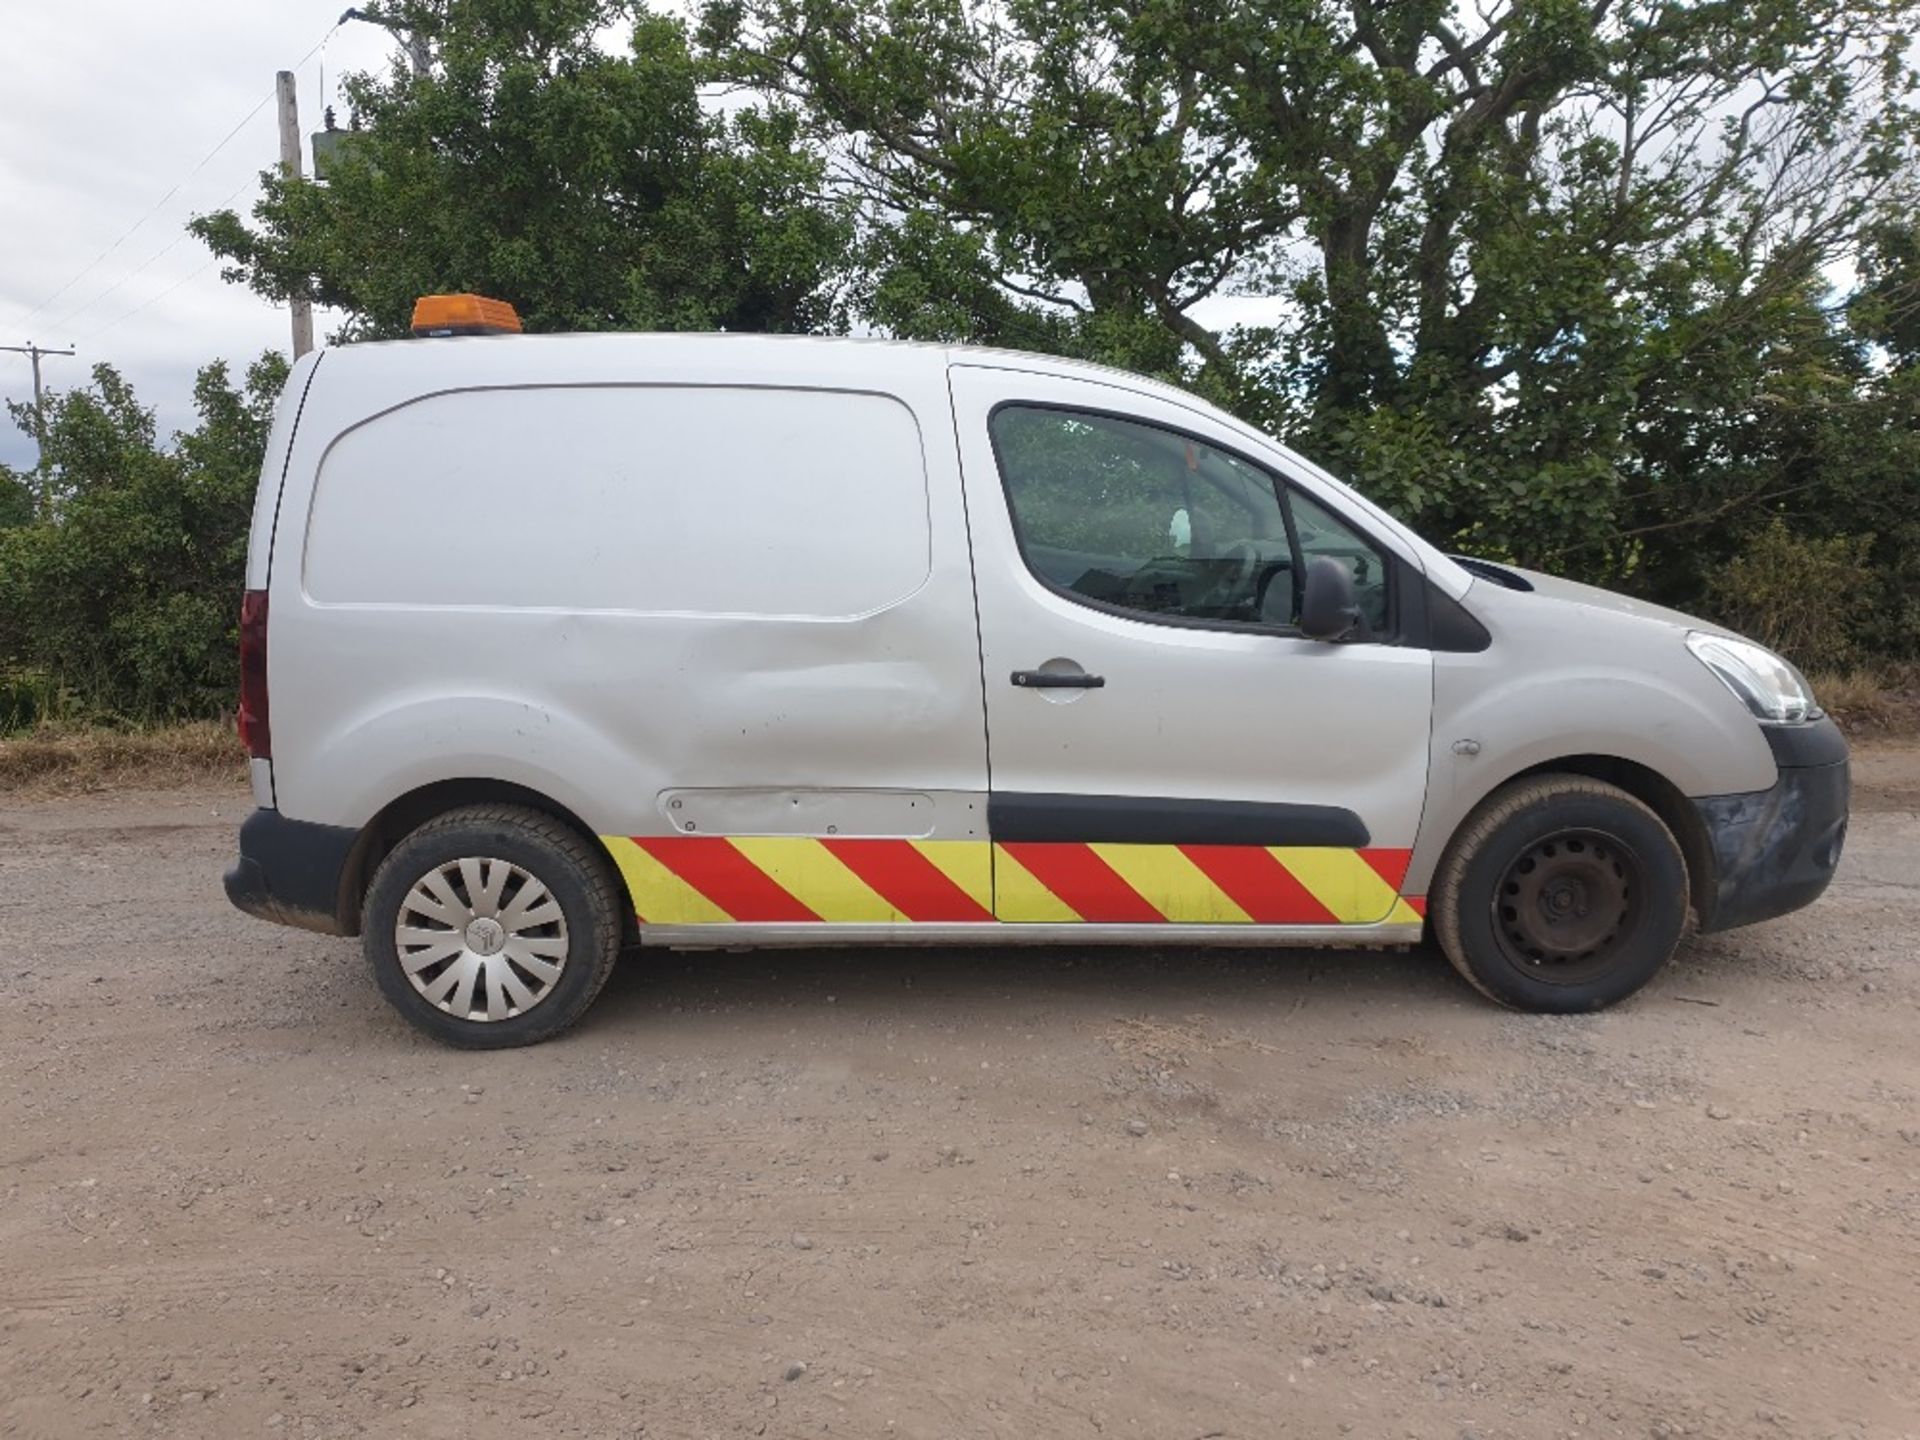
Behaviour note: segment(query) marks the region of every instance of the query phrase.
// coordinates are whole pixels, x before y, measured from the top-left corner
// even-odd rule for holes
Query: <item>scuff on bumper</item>
[[[1813,765],[1782,765],[1772,789],[1744,794],[1698,798],[1693,800],[1709,838],[1715,869],[1712,899],[1700,917],[1701,932],[1725,930],[1777,917],[1812,903],[1828,887],[1841,856],[1847,831],[1850,779],[1845,742],[1827,720],[1790,744],[1769,738],[1778,757],[1840,754],[1839,759]]]

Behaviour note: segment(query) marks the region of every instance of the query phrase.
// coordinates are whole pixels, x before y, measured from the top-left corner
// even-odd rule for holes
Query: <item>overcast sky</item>
[[[182,228],[191,215],[229,206],[249,210],[261,168],[278,162],[273,90],[275,71],[297,66],[303,135],[320,128],[323,105],[339,98],[338,80],[346,70],[385,67],[396,53],[387,32],[360,21],[334,29],[346,0],[37,0],[6,0],[0,58],[0,344],[76,348],[78,355],[43,361],[48,387],[61,390],[85,383],[90,365],[107,360],[130,378],[143,402],[156,410],[161,436],[192,425],[191,382],[197,368],[223,357],[237,375],[264,349],[289,347],[289,315],[219,277],[220,264]],[[1201,308],[1203,324],[1274,319],[1274,303],[1222,297]],[[33,393],[28,357],[0,351],[0,396],[25,401]],[[34,461],[32,441],[0,415],[0,461],[21,467]],[[315,334],[321,343],[342,317],[320,311]]]
[[[122,369],[157,415],[163,436],[192,423],[190,382],[205,361],[226,357],[237,372],[265,347],[289,347],[288,314],[219,279],[219,264],[181,227],[196,212],[251,205],[259,169],[278,160],[273,75],[306,57],[346,8],[345,0],[204,0],[166,5],[147,0],[7,0],[0,54],[0,344],[78,348],[78,357],[43,360],[46,382],[57,389],[84,383],[89,365],[104,360]],[[350,22],[298,69],[302,131],[320,129],[323,64],[327,100],[337,99],[340,72],[385,65],[392,47],[386,31]],[[19,401],[32,397],[28,357],[0,351],[0,394]],[[0,417],[0,462],[32,464],[33,443]],[[315,321],[321,339],[339,318],[322,314]],[[238,125],[239,131],[195,173],[189,174]],[[179,191],[128,233],[178,183]]]

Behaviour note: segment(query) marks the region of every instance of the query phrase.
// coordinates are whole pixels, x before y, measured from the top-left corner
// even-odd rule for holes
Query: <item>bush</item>
[[[1750,538],[1738,554],[1711,574],[1708,594],[1723,622],[1775,648],[1804,669],[1846,669],[1876,637],[1868,627],[1877,613],[1878,578],[1869,560],[1874,537],[1846,535],[1808,539],[1795,534],[1777,518]]]
[[[52,715],[55,707],[51,688],[42,676],[0,672],[0,736],[28,729]]]
[[[151,412],[139,407],[126,383],[110,366],[96,366],[90,386],[56,397],[51,404],[31,521],[0,529],[0,672],[35,677],[33,714],[15,714],[16,725],[46,714],[46,696],[58,694],[64,717],[83,720],[146,723],[216,715],[230,705],[237,683],[236,626],[253,495],[270,416],[288,367],[271,354],[249,368],[243,390],[233,387],[221,362],[202,369],[194,387],[199,424],[166,448],[156,442]]]
[[[30,523],[34,514],[33,491],[26,479],[6,466],[0,464],[0,530]]]

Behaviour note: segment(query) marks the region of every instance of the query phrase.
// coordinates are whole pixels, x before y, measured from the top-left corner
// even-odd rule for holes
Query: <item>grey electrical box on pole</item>
[[[284,176],[297,179],[302,177],[301,143],[298,119],[296,80],[293,71],[279,71],[276,78],[281,165]],[[296,295],[291,300],[292,348],[293,359],[297,360],[313,349],[312,307],[307,297]]]

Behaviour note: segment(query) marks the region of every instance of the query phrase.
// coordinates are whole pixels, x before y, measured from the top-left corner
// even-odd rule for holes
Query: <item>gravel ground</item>
[[[246,797],[228,788],[0,802],[0,1113],[0,1436],[918,1436],[1096,1437],[1916,1436],[1920,1419],[1920,750],[1880,748],[1861,755],[1857,821],[1839,880],[1819,906],[1768,926],[1699,941],[1642,997],[1601,1017],[1534,1019],[1492,1009],[1430,954],[960,950],[632,957],[579,1031],[534,1051],[463,1055],[420,1040],[384,1008],[353,944],[266,926],[230,911],[218,887]]]

